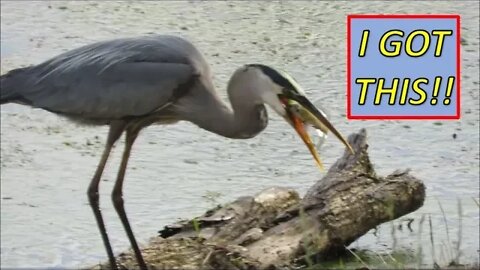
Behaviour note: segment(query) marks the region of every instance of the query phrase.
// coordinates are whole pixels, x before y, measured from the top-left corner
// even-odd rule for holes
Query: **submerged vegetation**
[[[389,226],[392,240],[390,247],[386,247],[384,252],[376,251],[363,248],[354,248],[354,243],[330,257],[316,257],[313,251],[310,251],[306,245],[305,258],[297,265],[298,269],[306,269],[310,270],[317,269],[465,269],[469,270],[480,269],[480,258],[476,261],[462,261],[462,253],[461,248],[462,244],[463,232],[462,226],[463,222],[463,211],[461,200],[457,199],[457,217],[448,217],[441,202],[437,200],[439,210],[442,216],[442,224],[435,224],[430,214],[422,214],[418,220],[411,218],[406,218],[399,220],[394,220],[382,226]],[[405,228],[417,235],[417,239],[411,239],[413,248],[397,247],[398,237],[398,231],[402,231]],[[224,195],[218,192],[208,191],[202,198],[211,204],[213,208],[222,204],[219,199]],[[456,235],[451,236],[451,229],[448,223],[448,219],[456,219]],[[197,219],[192,219],[192,225],[198,234],[201,228]],[[444,234],[446,241],[442,240],[437,240],[439,234]],[[472,199],[480,210],[480,205],[476,197]],[[427,245],[430,247],[427,252],[422,248]],[[377,233],[377,228],[373,231],[373,235]],[[425,241],[429,241],[428,245]]]
[[[430,215],[423,214],[418,221],[418,226],[412,226],[414,219],[408,219],[407,228],[414,233],[416,229],[417,240],[412,240],[412,244],[417,247],[415,249],[409,248],[397,247],[397,231],[402,230],[402,224],[395,224],[399,220],[388,222],[391,228],[392,244],[390,248],[386,248],[385,252],[381,252],[360,248],[345,247],[343,252],[336,254],[335,258],[324,258],[316,262],[310,260],[306,260],[304,265],[299,265],[299,269],[404,269],[480,269],[480,256],[476,262],[468,261],[462,261],[462,253],[461,248],[462,244],[463,232],[462,226],[463,222],[462,202],[458,198],[457,203],[457,217],[449,217],[457,219],[457,233],[454,240],[450,235],[450,229],[447,221],[448,219],[442,204],[437,200],[440,212],[442,212],[443,224],[434,224]],[[437,241],[435,237],[444,232],[447,241]],[[428,239],[430,248],[428,252],[424,252],[423,248],[425,239]],[[476,205],[480,208],[478,200],[472,198]],[[431,258],[428,263],[424,262],[429,255]],[[476,250],[478,254],[480,250]]]

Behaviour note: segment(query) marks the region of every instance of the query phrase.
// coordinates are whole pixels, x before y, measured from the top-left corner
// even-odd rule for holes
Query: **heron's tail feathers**
[[[26,71],[30,69],[30,67],[26,67],[24,68],[20,68],[12,70],[7,73],[0,76],[0,104],[15,102],[20,102],[25,103],[24,99],[20,93],[23,84],[24,84],[27,77]]]

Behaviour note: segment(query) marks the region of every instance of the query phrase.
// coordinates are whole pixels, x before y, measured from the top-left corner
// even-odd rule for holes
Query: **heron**
[[[266,105],[288,122],[296,131],[308,148],[317,164],[321,166],[320,159],[306,128],[311,126],[326,133],[330,131],[352,152],[350,145],[328,120],[324,112],[316,108],[296,81],[284,71],[264,64],[246,64],[236,69],[227,84],[227,92],[230,104],[223,101],[214,86],[210,68],[203,54],[186,38],[173,35],[151,35],[110,39],[77,47],[36,65],[14,69],[1,76],[0,104],[15,103],[45,110],[82,125],[108,126],[108,134],[102,155],[88,187],[87,195],[112,269],[118,269],[99,205],[99,183],[111,150],[120,137],[125,134],[124,148],[116,179],[111,195],[112,202],[127,235],[140,270],[147,269],[124,208],[123,186],[127,165],[134,142],[142,129],[153,124],[172,124],[181,121],[188,121],[203,129],[231,139],[246,139],[254,137],[267,127],[268,119]]]

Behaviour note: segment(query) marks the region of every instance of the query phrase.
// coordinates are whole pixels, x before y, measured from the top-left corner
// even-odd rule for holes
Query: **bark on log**
[[[346,150],[343,155],[329,170],[325,176],[309,189],[302,200],[296,191],[279,187],[267,189],[252,197],[242,197],[233,202],[210,210],[200,217],[166,226],[142,251],[147,264],[153,269],[277,269],[299,267],[307,261],[321,261],[323,257],[344,248],[371,229],[384,222],[392,220],[416,210],[424,204],[425,188],[422,182],[409,174],[408,170],[395,172],[386,177],[376,175],[367,152],[366,130],[362,130],[349,136],[349,141],[355,151],[354,156]],[[136,261],[130,250],[117,256],[118,265],[127,269],[136,269]],[[92,268],[109,269],[108,262]]]

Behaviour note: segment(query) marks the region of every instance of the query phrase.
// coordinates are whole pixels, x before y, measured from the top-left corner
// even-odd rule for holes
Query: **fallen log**
[[[345,150],[343,155],[328,171],[326,175],[309,189],[302,199],[295,190],[278,187],[273,187],[263,191],[254,196],[242,197],[228,204],[209,210],[202,216],[170,225],[159,231],[159,236],[153,238],[142,251],[147,264],[153,269],[268,269],[297,268],[312,262],[321,261],[324,256],[343,250],[351,243],[380,224],[392,220],[416,210],[423,205],[425,197],[425,187],[421,181],[410,175],[408,171],[397,171],[385,177],[376,175],[367,152],[366,130],[349,135],[349,142],[355,151],[355,155]],[[121,254],[116,258],[120,268],[137,269],[134,255],[130,251]],[[97,269],[110,269],[107,262],[92,268]]]

